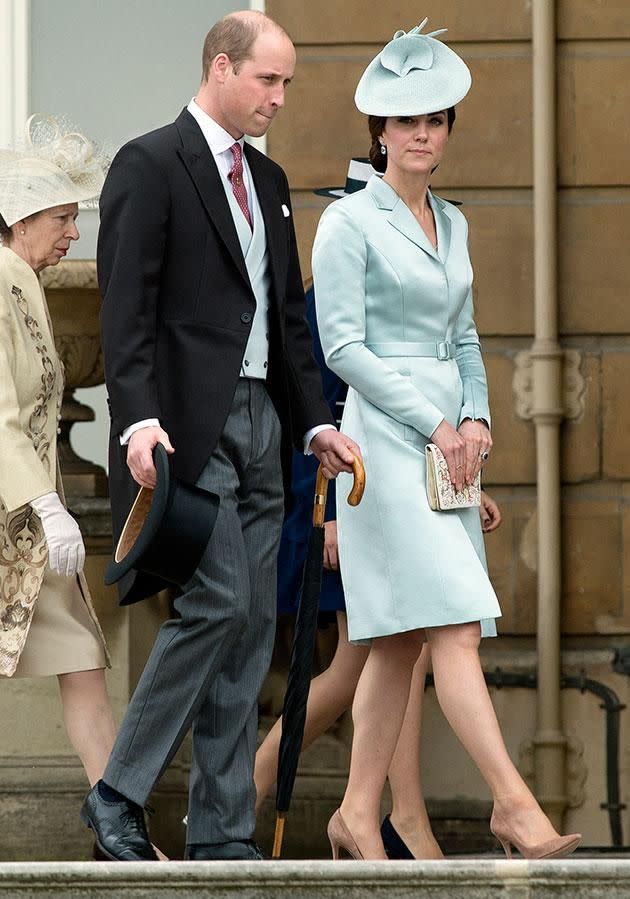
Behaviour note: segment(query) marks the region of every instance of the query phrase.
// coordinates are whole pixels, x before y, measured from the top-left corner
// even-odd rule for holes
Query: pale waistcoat
[[[269,258],[264,221],[256,191],[252,188],[248,193],[248,202],[254,226],[251,230],[236,200],[229,183],[222,179],[236,228],[249,277],[256,301],[256,309],[240,372],[241,377],[265,379],[267,372],[269,339],[268,341],[269,325],[268,320],[270,283]]]

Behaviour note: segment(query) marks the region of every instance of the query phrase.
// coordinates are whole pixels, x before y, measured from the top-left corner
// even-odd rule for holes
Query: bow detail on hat
[[[0,212],[9,228],[18,221],[43,210],[62,205],[75,203],[95,205],[102,189],[109,160],[87,137],[65,125],[63,120],[40,116],[31,116],[27,122],[23,136],[17,139],[10,150],[0,150]]]
[[[103,171],[105,160],[97,157],[93,143],[77,131],[64,131],[60,122],[51,116],[40,116],[36,114],[27,119],[25,130],[25,143],[37,158],[45,160],[57,166],[76,183],[80,183]]]
[[[415,69],[428,70],[433,64],[434,52],[429,39],[446,32],[447,28],[441,29],[425,34],[420,33],[428,21],[428,16],[419,25],[412,29],[408,33],[403,30],[397,30],[392,39],[381,52],[380,57],[381,65],[395,74],[403,77]]]

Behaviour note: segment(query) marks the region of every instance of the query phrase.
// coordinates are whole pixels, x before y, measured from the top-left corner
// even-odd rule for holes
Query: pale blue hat
[[[370,63],[362,75],[355,93],[355,104],[362,113],[380,116],[421,115],[449,108],[462,100],[470,88],[472,80],[468,67],[456,53],[435,37],[447,30],[441,29],[425,35],[419,33],[429,20],[425,18],[423,22],[409,32],[397,31],[392,39]]]

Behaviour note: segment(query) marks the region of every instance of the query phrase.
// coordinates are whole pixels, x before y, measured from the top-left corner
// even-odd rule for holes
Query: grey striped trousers
[[[174,604],[178,616],[163,623],[123,721],[103,780],[139,805],[145,805],[153,787],[173,757],[188,730],[192,727],[193,747],[189,802],[187,844],[210,844],[251,838],[255,826],[253,770],[257,730],[257,697],[270,662],[275,630],[276,602],[276,561],[283,515],[283,493],[280,460],[280,423],[263,381],[240,378],[222,436],[197,483],[219,494],[221,500],[216,525],[199,567]]]

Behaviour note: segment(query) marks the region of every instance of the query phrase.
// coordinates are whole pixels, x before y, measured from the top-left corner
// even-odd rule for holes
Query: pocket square
[[[290,212],[288,208],[285,204],[282,204],[282,211],[285,218],[290,216]]]

